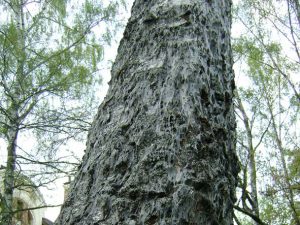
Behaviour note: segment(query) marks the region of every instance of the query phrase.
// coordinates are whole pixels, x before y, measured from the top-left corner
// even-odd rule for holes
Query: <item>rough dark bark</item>
[[[56,224],[63,225],[79,224],[136,225],[144,224],[177,225],[226,225],[233,224],[233,204],[235,200],[235,189],[237,182],[237,174],[239,169],[235,152],[235,120],[232,101],[234,84],[230,43],[231,0],[151,0],[147,1],[137,0],[134,4],[131,17],[124,34],[112,72],[111,85],[107,95],[98,112],[88,137],[87,150],[77,176],[72,185],[71,190]]]

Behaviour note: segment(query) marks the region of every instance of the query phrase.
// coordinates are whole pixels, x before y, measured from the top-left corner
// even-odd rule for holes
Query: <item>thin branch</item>
[[[240,206],[234,206],[234,210],[235,209],[240,212],[241,212],[246,215],[250,217],[256,222],[260,225],[268,225],[268,224],[263,222],[262,220],[252,213],[239,207]]]
[[[63,173],[64,174],[68,174],[68,171],[64,171],[64,170],[59,168],[54,164],[63,164],[67,165],[66,164],[78,166],[79,165],[78,163],[60,162],[43,161],[40,161],[34,160],[20,156],[19,156],[16,158],[23,159],[34,164],[38,164],[43,165],[52,169],[56,170],[55,172]]]
[[[32,163],[37,164],[47,165],[49,164],[53,165],[54,164],[62,164],[73,165],[77,166],[81,163],[76,163],[68,161],[58,161],[61,159],[58,159],[54,161],[42,161],[30,159],[22,156],[17,156],[17,158],[23,159]]]
[[[240,223],[240,222],[234,212],[233,216],[234,220],[237,224],[238,225],[242,225],[242,223]]]
[[[271,121],[273,120],[270,119],[266,129],[265,130],[261,136],[260,139],[254,148],[254,151],[256,151],[256,150],[262,142],[267,132],[268,131],[271,124]]]
[[[18,212],[25,211],[38,210],[36,209],[48,208],[61,207],[62,205],[63,204],[60,204],[56,205],[44,205],[35,207],[31,207],[23,209],[15,210],[12,212],[14,214]]]
[[[291,17],[290,6],[289,1],[287,1],[288,13],[289,22],[290,26],[290,30],[293,41],[292,44],[294,46],[296,53],[298,57],[299,63],[300,61],[300,55],[298,45],[296,39],[295,41],[294,30],[292,23],[292,19]]]

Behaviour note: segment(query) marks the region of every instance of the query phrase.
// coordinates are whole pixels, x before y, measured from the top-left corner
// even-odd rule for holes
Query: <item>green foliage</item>
[[[300,194],[300,150],[299,148],[295,148],[295,149],[288,151],[287,154],[289,158],[290,163],[289,164],[289,169],[290,175],[289,179],[291,180],[293,190],[294,190]]]
[[[275,196],[268,196],[270,197],[266,197],[262,198],[260,203],[261,209],[261,218],[268,224],[289,225],[291,225],[291,218],[292,216],[288,206],[286,202],[282,199],[277,199],[279,198],[274,199]]]
[[[113,19],[116,15],[119,2],[111,2],[106,6],[95,1],[65,1],[57,0],[48,2],[39,2],[27,3],[19,6],[17,1],[7,6],[7,2],[2,2],[5,12],[10,18],[1,25],[0,43],[1,51],[1,58],[0,62],[1,70],[1,88],[5,91],[1,96],[1,109],[4,111],[8,110],[12,100],[11,96],[24,100],[27,104],[31,101],[39,102],[45,95],[64,96],[68,95],[81,101],[81,95],[87,96],[87,87],[101,80],[93,74],[98,70],[98,62],[103,59],[103,48],[100,44],[104,42],[108,35],[104,33],[100,36],[91,31],[97,26],[106,27],[108,23],[111,28]],[[22,105],[22,102],[18,102],[19,114],[22,115],[26,109],[26,105]],[[15,10],[24,10],[22,15],[14,14]],[[9,116],[0,123],[3,124],[9,120]],[[24,21],[20,28],[20,19]]]

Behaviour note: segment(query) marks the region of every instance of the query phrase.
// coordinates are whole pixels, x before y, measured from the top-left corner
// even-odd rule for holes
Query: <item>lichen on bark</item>
[[[235,189],[237,182],[238,164],[235,152],[235,121],[233,106],[234,75],[232,69],[232,59],[230,43],[231,9],[231,0],[135,0],[131,15],[118,50],[118,55],[112,69],[112,77],[109,91],[96,116],[88,137],[86,154],[58,220],[56,225],[87,224],[112,225],[116,224],[133,225],[227,225],[232,224],[233,206],[235,199]]]

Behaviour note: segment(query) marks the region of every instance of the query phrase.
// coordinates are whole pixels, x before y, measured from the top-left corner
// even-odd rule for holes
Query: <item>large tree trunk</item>
[[[147,1],[136,0],[132,10],[132,14],[120,45],[117,58],[112,70],[111,85],[107,96],[100,108],[88,137],[87,148],[82,164],[56,224],[66,225],[77,224],[138,225],[143,224],[188,225],[226,225],[233,224],[233,204],[235,200],[235,187],[237,183],[237,174],[239,169],[235,152],[235,120],[232,101],[234,84],[230,43],[231,0],[151,0]]]

